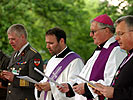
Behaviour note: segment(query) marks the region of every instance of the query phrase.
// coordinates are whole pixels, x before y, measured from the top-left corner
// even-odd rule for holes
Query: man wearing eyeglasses
[[[104,14],[95,18],[91,21],[90,32],[90,37],[92,37],[94,41],[94,45],[95,43],[97,46],[97,47],[90,59],[89,59],[79,75],[89,81],[91,81],[94,83],[101,83],[106,85],[110,85],[116,71],[118,67],[126,55],[126,52],[119,47],[118,43],[115,39],[114,34],[114,28],[113,23],[111,19],[108,15]],[[77,80],[78,85],[73,86],[73,90],[77,93],[76,96],[76,100],[87,100],[95,98],[95,99],[103,100],[104,98],[100,96],[101,97],[96,96],[98,95],[94,93],[91,87],[89,87],[89,85],[80,79],[78,77]],[[72,90],[69,85],[69,87],[70,88],[65,90],[64,88],[59,87],[59,89],[61,92],[65,92],[70,95]],[[68,87],[68,85],[64,84],[61,84],[66,88]],[[71,86],[74,84],[70,84]]]
[[[100,93],[104,95],[106,97],[111,99],[108,100],[133,100],[133,77],[132,79],[133,73],[133,15],[129,15],[127,16],[121,17],[117,20],[116,21],[116,38],[115,38],[118,42],[120,46],[121,49],[123,49],[127,50],[128,54],[128,55],[123,61],[116,72],[115,76],[112,82],[111,86],[105,86],[101,84],[97,84],[98,88],[96,89],[101,92]]]

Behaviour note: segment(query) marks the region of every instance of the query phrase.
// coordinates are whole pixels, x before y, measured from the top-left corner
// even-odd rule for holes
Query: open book
[[[17,76],[17,78],[23,79],[32,83],[39,84],[37,83],[40,83],[35,80],[27,76]]]
[[[34,70],[36,71],[40,74],[45,77],[50,81],[54,83],[54,84],[58,86],[63,87],[63,86],[51,78],[45,75],[45,74],[35,67]]]
[[[42,72],[38,69],[36,68],[33,69],[38,72],[40,74],[45,77],[50,81],[54,83],[56,83],[54,84],[62,87],[63,87],[63,86],[52,79],[47,76]],[[39,84],[39,82],[37,82],[37,81],[33,79],[28,76],[17,76],[17,78],[23,79],[32,83]]]
[[[89,81],[78,75],[76,75],[77,77],[85,81],[85,83],[86,81],[88,85],[92,88],[96,88],[96,85]]]

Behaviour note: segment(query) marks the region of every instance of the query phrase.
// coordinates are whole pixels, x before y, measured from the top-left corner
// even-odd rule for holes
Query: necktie
[[[19,51],[17,51],[14,57],[14,58],[18,57]]]

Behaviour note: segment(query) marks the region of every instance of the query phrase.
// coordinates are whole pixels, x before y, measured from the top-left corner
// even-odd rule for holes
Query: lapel
[[[11,60],[8,67],[9,68],[18,62],[22,60],[30,48],[30,45],[28,45],[21,53],[19,56],[14,58],[14,57],[16,53],[16,52],[13,53],[11,59]]]
[[[17,57],[13,58],[13,60],[9,66],[11,66],[15,64],[15,63],[20,61],[22,58],[20,55],[19,57]]]

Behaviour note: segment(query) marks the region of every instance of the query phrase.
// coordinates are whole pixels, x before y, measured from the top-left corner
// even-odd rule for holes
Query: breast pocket
[[[28,63],[27,64],[24,60],[24,62],[19,62],[15,63],[17,64],[17,70],[19,71],[19,75],[24,76],[29,74]]]

